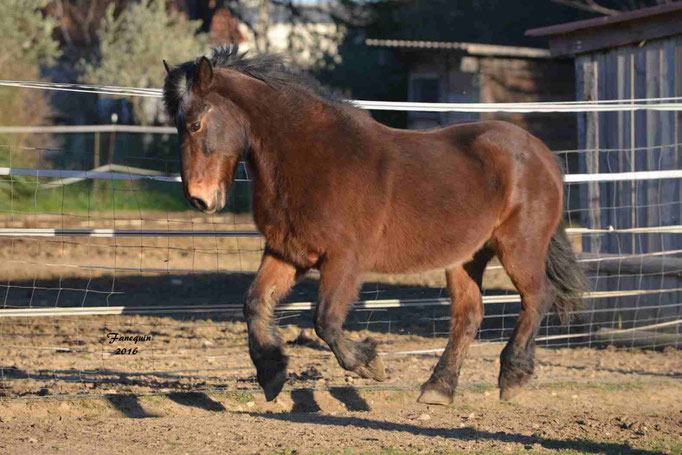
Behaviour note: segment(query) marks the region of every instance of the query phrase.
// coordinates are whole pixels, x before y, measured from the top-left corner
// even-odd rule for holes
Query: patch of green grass
[[[387,393],[386,397],[386,401],[393,402],[400,402],[406,399],[408,399],[414,396],[416,400],[416,394],[412,391],[408,391],[394,391]]]
[[[21,176],[0,176],[0,212],[78,214],[91,212],[156,210],[161,211],[182,211],[191,209],[184,197],[181,185],[177,183],[134,180],[104,180],[84,181],[62,186],[46,185],[47,179]],[[238,213],[247,212],[250,208],[250,191],[248,183],[238,182],[231,189],[225,210]]]
[[[682,451],[682,445],[678,444],[671,445],[664,442],[642,439],[644,440],[630,441],[626,442],[620,441],[606,441],[572,440],[562,441],[558,443],[546,442],[539,442],[543,449],[547,449],[555,451],[564,455],[581,455],[587,453],[594,454],[621,455],[664,454],[662,453],[680,454]],[[525,453],[534,453],[531,451]]]
[[[455,397],[453,403],[446,405],[444,405],[448,408],[463,412],[469,412],[477,410],[478,408],[474,406],[472,406],[462,402],[461,399],[458,399],[458,392],[455,392]]]
[[[7,176],[0,180],[0,211],[6,211],[30,213],[78,213],[115,211],[152,210],[175,211],[187,210],[188,206],[183,196],[181,186],[173,183],[117,180],[84,181],[63,186],[55,186],[39,184],[39,179],[28,177],[20,177],[13,176],[11,182]]]
[[[641,439],[636,442],[636,449],[645,450],[650,451],[648,452],[668,453],[672,455],[682,455],[682,443],[678,442],[671,443],[667,443],[663,440],[659,440]]]
[[[216,393],[216,395],[235,401],[241,404],[245,404],[251,401],[254,401],[255,398],[252,392],[244,391],[231,391],[227,392],[222,392]]]
[[[94,407],[92,402],[88,400],[80,400],[79,403],[80,406],[86,409],[93,409]]]
[[[674,455],[679,455],[682,450],[681,445],[670,447],[660,444],[645,445],[634,447],[618,443],[583,441],[570,441],[574,445],[570,448],[556,447],[544,447],[528,449],[494,449],[472,450],[451,449],[447,447],[442,447],[426,452],[422,450],[409,450],[396,448],[376,449],[355,449],[314,451],[308,452],[300,452],[294,449],[279,449],[268,453],[268,455],[292,455],[296,454],[317,455],[437,455],[527,455],[554,453],[565,455],[582,455],[586,453],[613,455],[633,455],[645,453],[670,453]]]
[[[588,382],[585,387],[608,391],[636,390],[641,389],[650,384],[646,384],[642,382],[638,381],[629,381],[620,383],[596,382]]]
[[[167,439],[166,442],[167,446],[172,449],[178,448],[180,444],[179,441],[171,439]]]
[[[645,382],[633,380],[633,381],[620,382],[616,383],[595,381],[581,382],[572,381],[543,384],[539,388],[551,390],[558,390],[586,388],[609,391],[638,390],[658,383],[650,381]]]
[[[304,453],[307,455],[503,455],[512,455],[521,454],[528,455],[536,452],[525,450],[512,451],[496,450],[482,450],[476,451],[460,450],[445,448],[441,448],[426,452],[422,450],[408,450],[396,448],[386,448],[373,450],[361,449],[330,450],[305,452],[301,452],[291,449],[279,449],[268,453],[268,455],[290,455]]]
[[[479,383],[472,386],[471,390],[478,393],[482,393],[496,389],[496,385],[491,383]]]
[[[511,400],[498,400],[498,404],[502,406],[512,407],[516,407],[520,404],[516,402]]]

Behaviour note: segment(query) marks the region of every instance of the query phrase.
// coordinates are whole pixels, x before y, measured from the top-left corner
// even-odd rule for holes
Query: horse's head
[[[248,123],[244,114],[233,102],[217,93],[213,66],[208,58],[202,57],[194,62],[190,62],[171,68],[163,61],[168,74],[164,84],[164,100],[168,113],[174,120],[180,140],[181,174],[184,193],[192,206],[206,213],[212,213],[223,208],[229,191],[235,176],[240,157],[248,146]]]

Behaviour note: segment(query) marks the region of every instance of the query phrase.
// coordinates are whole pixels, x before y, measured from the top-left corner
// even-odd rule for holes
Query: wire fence
[[[0,257],[4,266],[0,276],[0,359],[0,392],[7,396],[95,392],[103,390],[201,390],[205,388],[251,388],[255,386],[241,313],[242,299],[258,266],[265,243],[247,213],[230,212],[208,215],[189,210],[182,195],[176,158],[129,154],[123,161],[90,168],[76,168],[65,149],[0,146]],[[589,278],[590,290],[585,296],[586,307],[567,325],[550,313],[541,324],[537,345],[548,348],[617,346],[659,349],[680,347],[682,312],[682,228],[679,186],[681,176],[680,143],[675,143],[616,149],[561,150],[555,153],[567,164],[566,184],[568,233]],[[396,372],[388,387],[415,387],[409,362],[430,367],[449,333],[449,305],[442,271],[405,275],[369,275],[347,323],[347,329],[382,340],[381,354],[396,359]],[[321,387],[350,381],[312,334],[310,311],[314,306],[318,276],[313,271],[277,309],[278,320],[292,357],[292,386]],[[483,281],[486,314],[472,351],[493,360],[512,332],[519,309],[519,297],[499,263],[492,262]],[[537,103],[480,105],[358,102],[365,107],[417,110],[442,109],[464,112],[587,112],[682,110],[680,98],[580,103]],[[173,135],[173,129],[98,125],[82,127],[1,127],[0,134],[54,134],[115,132]],[[160,96],[155,90],[72,85],[16,84],[0,80],[0,85],[72,90],[127,96]],[[672,165],[651,168],[634,167],[632,172],[610,172],[609,163],[642,162],[662,153],[675,155]],[[605,191],[624,187],[636,194],[629,205],[615,198],[603,198],[596,206],[583,196],[595,185]],[[248,206],[248,172],[241,166],[229,206]],[[633,224],[588,224],[584,221],[609,211],[633,213]],[[595,155],[604,160],[603,173],[575,172],[575,157]],[[110,333],[152,338],[144,341],[110,343]],[[672,182],[676,197],[670,198],[668,182]],[[658,216],[639,217],[639,210]]]

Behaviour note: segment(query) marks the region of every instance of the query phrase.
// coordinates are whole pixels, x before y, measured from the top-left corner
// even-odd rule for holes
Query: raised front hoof
[[[266,374],[261,374],[260,370],[257,376],[258,382],[263,389],[267,401],[273,401],[279,394],[283,388],[287,378],[285,369],[274,372],[269,372]]]
[[[386,380],[386,374],[384,365],[381,357],[377,355],[377,356],[366,365],[362,365],[356,368],[355,372],[363,378],[368,379],[372,379],[379,382],[382,382]]]
[[[500,400],[505,401],[509,401],[520,394],[524,388],[522,385],[511,385],[509,386],[504,386],[500,388]]]
[[[422,387],[421,393],[417,400],[418,403],[434,405],[447,405],[452,404],[455,395],[446,391],[434,384],[427,381]]]
[[[448,405],[453,403],[453,397],[443,393],[436,390],[423,390],[417,400],[417,402],[422,404],[437,405]]]

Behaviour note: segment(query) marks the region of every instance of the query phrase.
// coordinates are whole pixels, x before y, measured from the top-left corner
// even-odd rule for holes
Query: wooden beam
[[[590,52],[602,49],[632,44],[638,44],[644,41],[682,34],[682,11],[676,11],[664,16],[656,16],[640,19],[636,21],[609,24],[598,28],[588,28],[550,36],[550,51],[553,56],[568,56]]]

